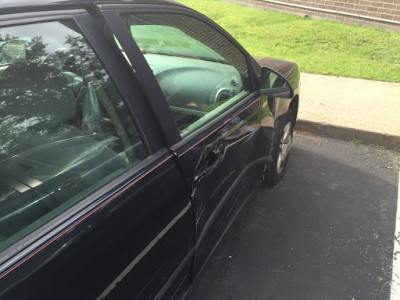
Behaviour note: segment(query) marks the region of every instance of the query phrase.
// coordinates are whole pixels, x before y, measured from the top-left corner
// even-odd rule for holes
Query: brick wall
[[[375,26],[396,31],[400,31],[400,0],[222,0],[229,2],[245,4],[250,6],[267,9],[292,13],[302,15],[307,15],[313,18],[320,19],[326,19],[351,24],[358,24],[368,26]]]

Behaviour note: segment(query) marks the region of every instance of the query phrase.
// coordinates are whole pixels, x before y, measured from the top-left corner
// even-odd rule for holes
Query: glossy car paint
[[[276,95],[261,96],[257,90],[257,77],[261,72],[252,58],[243,50],[248,59],[253,92],[245,99],[203,129],[183,140],[176,142],[177,132],[168,135],[161,129],[163,122],[173,123],[172,116],[157,108],[157,100],[149,89],[158,84],[143,64],[135,72],[141,76],[135,78],[127,65],[103,35],[105,18],[92,2],[64,2],[40,1],[33,10],[26,1],[5,2],[5,12],[37,11],[28,14],[33,18],[22,22],[38,21],[42,19],[59,19],[61,10],[66,17],[73,16],[114,80],[141,129],[152,156],[43,228],[25,238],[11,249],[7,249],[0,254],[0,297],[6,299],[91,299],[95,298],[122,299],[172,298],[182,293],[197,274],[222,235],[261,180],[267,164],[270,160],[269,151],[274,123],[274,118],[270,104],[273,100],[283,116],[289,105],[297,110],[297,98],[285,99]],[[165,5],[167,2],[155,1],[147,8],[154,8],[156,3],[162,2],[158,9],[178,10],[197,17],[210,24],[209,20],[179,5]],[[288,81],[296,83],[298,71],[297,65],[293,72],[285,74]],[[146,11],[146,5],[130,4],[125,2],[122,6],[133,10],[137,6]],[[120,32],[114,32],[118,27],[109,23],[110,31],[121,36]],[[100,6],[109,11],[114,6],[104,3]],[[11,20],[14,16],[5,14],[3,20]],[[9,23],[21,22],[16,14],[14,20]],[[298,87],[295,83],[294,90],[298,95]],[[49,9],[58,11],[54,12],[42,12]],[[142,80],[150,79],[146,86]],[[225,34],[217,25],[212,25]],[[69,13],[64,9],[74,9]]]
[[[256,61],[261,67],[265,67],[275,71],[283,76],[288,81],[290,85],[293,90],[293,97],[283,97],[280,95],[270,95],[270,99],[272,97],[276,105],[275,110],[275,119],[286,113],[288,108],[292,110],[295,115],[295,120],[297,117],[299,102],[300,80],[300,71],[296,63],[273,58],[263,58]]]
[[[86,207],[80,207],[66,216],[64,221],[35,244],[21,252],[17,251],[4,254],[9,256],[2,266],[0,289],[2,297],[9,299],[38,298],[92,299],[107,293],[110,297],[117,296],[127,288],[126,280],[130,283],[135,282],[135,287],[128,290],[135,295],[151,299],[168,280],[178,267],[182,270],[183,277],[176,276],[177,283],[187,278],[191,250],[193,246],[193,220],[188,193],[183,180],[169,151],[164,150],[146,162],[103,189],[86,202]],[[123,272],[124,276],[116,289],[115,281]],[[158,136],[148,136],[149,144],[156,145],[152,140]],[[159,262],[149,264],[147,260]],[[144,123],[141,127],[150,127]],[[131,274],[128,269],[135,269]],[[97,34],[92,29],[91,34]],[[104,56],[107,52],[102,49]]]
[[[272,124],[265,119],[272,118],[271,114],[265,114],[265,106],[260,97],[255,98],[255,95],[250,95],[247,101],[243,101],[243,106],[232,111],[232,113],[210,128],[200,140],[194,140],[193,144],[189,142],[183,147],[177,146],[174,150],[179,158],[179,162],[186,179],[190,184],[196,223],[196,272],[200,269],[220,236],[238,210],[245,202],[261,179],[262,169],[269,159],[268,154],[268,145],[270,141],[264,131],[272,129],[260,126],[263,120],[265,124]],[[265,161],[260,163],[256,161],[265,156]],[[246,168],[249,164],[253,167]]]
[[[153,168],[144,171],[142,175],[131,177],[116,189],[104,196],[101,204],[84,212],[71,224],[27,257],[4,274],[1,280],[2,296],[6,299],[42,298],[47,299],[91,299],[102,295],[112,297],[122,296],[129,298],[136,296],[153,299],[156,291],[162,287],[173,273],[175,268],[183,262],[193,246],[193,219],[189,201],[185,192],[184,184],[171,156],[162,155],[154,164]],[[160,187],[156,189],[147,188],[150,183]],[[182,268],[188,273],[189,260]],[[122,272],[125,276],[116,282]]]

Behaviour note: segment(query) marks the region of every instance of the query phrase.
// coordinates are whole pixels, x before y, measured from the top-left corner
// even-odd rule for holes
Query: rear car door
[[[144,101],[145,97],[120,54],[105,40],[103,23],[83,9],[67,10],[49,11],[1,16],[0,21],[0,276],[0,299],[98,299],[171,297],[180,289],[186,288],[193,255],[194,235],[194,217],[189,193],[176,161],[166,145],[155,117]]]
[[[196,265],[195,272],[198,272],[217,242],[245,202],[252,194],[260,179],[266,164],[272,159],[268,155],[271,133],[273,129],[273,117],[264,98],[260,97],[251,65],[251,59],[237,43],[219,27],[204,17],[188,9],[177,7],[158,5],[141,6],[119,5],[102,5],[102,10],[116,37],[116,44],[133,67],[147,65],[147,72],[141,73],[143,85],[149,84],[147,92],[154,101],[154,111],[160,110],[157,106],[169,105],[169,111],[164,111],[163,119],[168,116],[174,120],[179,137],[167,138],[167,142],[174,153],[191,192],[196,224]]]

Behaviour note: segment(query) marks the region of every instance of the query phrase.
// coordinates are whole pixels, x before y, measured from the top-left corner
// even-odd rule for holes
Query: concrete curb
[[[342,140],[351,141],[356,139],[360,140],[362,144],[367,144],[384,147],[390,150],[396,151],[400,152],[400,136],[396,136],[383,134],[356,129],[343,127],[320,123],[305,120],[297,119],[295,127],[295,131],[302,132],[309,132],[316,135],[324,136]]]

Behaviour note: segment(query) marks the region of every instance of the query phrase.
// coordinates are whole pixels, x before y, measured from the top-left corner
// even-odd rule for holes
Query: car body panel
[[[212,251],[244,204],[253,194],[271,161],[270,148],[275,118],[282,117],[294,101],[275,95],[260,95],[258,88],[259,66],[237,42],[221,28],[205,17],[172,1],[53,1],[42,0],[34,3],[25,1],[5,1],[0,13],[0,23],[7,24],[37,22],[61,18],[73,18],[113,79],[139,129],[143,141],[150,156],[143,161],[11,247],[0,253],[0,299],[42,298],[47,299],[130,299],[175,298],[184,292],[199,272]],[[248,94],[204,126],[182,138],[167,105],[168,99],[161,95],[156,76],[167,76],[165,86],[177,78],[184,78],[188,84],[205,63],[210,70],[213,62],[201,63],[191,62],[188,67],[186,58],[171,59],[171,64],[163,69],[151,68],[144,59],[154,54],[143,54],[118,19],[120,9],[134,10],[136,6],[142,11],[175,11],[195,17],[212,26],[240,49],[247,60],[250,83]],[[294,85],[295,97],[298,97],[298,67],[294,65],[293,72],[283,75]],[[188,72],[184,75],[176,73],[174,79],[168,78],[174,64]],[[113,32],[126,51],[125,58],[115,46]],[[215,101],[218,90],[227,86],[216,84],[216,91],[210,92],[210,101]],[[218,74],[210,74],[210,82],[221,81]],[[279,73],[285,62],[274,65]],[[50,190],[44,190],[43,198],[47,197]],[[231,69],[233,78],[238,75]],[[19,19],[29,14],[29,19]]]
[[[177,158],[183,174],[190,189],[195,216],[196,228],[196,262],[195,274],[200,269],[218,238],[258,183],[266,166],[268,159],[253,168],[245,168],[262,157],[268,157],[271,133],[273,128],[273,118],[265,99],[260,97],[257,92],[252,92],[251,88],[254,84],[249,84],[250,92],[229,109],[221,110],[221,116],[216,117],[215,121],[190,135],[171,147]],[[171,106],[186,106],[180,101],[186,101],[192,105],[200,97],[195,93],[210,95],[203,102],[215,102],[216,91],[208,87],[225,88],[234,80],[240,83],[240,75],[232,66],[224,65],[228,74],[232,74],[229,78],[229,83],[225,83],[218,77],[217,64],[222,65],[220,61],[210,61],[211,57],[205,60],[190,59],[189,54],[182,53],[178,56],[163,55],[159,52],[167,51],[162,47],[163,41],[151,42],[152,48],[143,43],[143,30],[141,27],[138,36],[138,45],[155,77],[148,76],[147,81],[153,80],[153,86],[159,84],[167,96],[164,101]],[[139,55],[138,46],[136,50],[136,55],[129,53],[129,46],[126,42],[123,48],[134,68]],[[155,15],[162,13],[163,9],[153,10],[142,8],[139,13],[144,14],[151,12]],[[179,14],[202,18],[191,11],[180,9]],[[204,76],[210,80],[197,80],[195,74],[201,77],[203,70],[211,73]],[[185,87],[180,93],[174,93],[174,84],[179,84]],[[126,14],[133,9],[128,5],[120,14]],[[241,46],[231,41],[234,46],[241,51]],[[211,49],[203,50],[210,56]],[[217,57],[223,57],[215,53],[212,58]],[[206,25],[209,20],[203,20]],[[243,51],[242,56],[248,55]]]
[[[129,286],[129,292],[136,297],[152,298],[168,283],[170,288],[164,289],[163,293],[173,293],[189,279],[194,243],[194,219],[188,190],[174,159],[165,146],[163,151],[159,151],[82,202],[54,220],[46,231],[41,228],[19,243],[17,248],[3,250],[2,257],[0,287],[0,297],[7,299],[40,298],[74,299],[89,299],[105,295],[111,298],[118,297]],[[142,133],[146,134],[150,150],[163,143],[157,134],[148,134],[154,124],[144,120],[141,124]],[[103,39],[94,28],[88,28],[87,24],[94,24],[92,17],[79,15],[80,27],[91,34],[90,39],[97,39],[95,47],[99,46],[99,39]],[[146,107],[136,102],[139,97],[129,104],[137,113],[141,112],[139,119],[153,114]],[[107,67],[109,67],[110,54],[103,42],[101,49],[95,48]],[[140,95],[130,79],[129,86],[134,88],[127,97],[128,102],[135,93]],[[112,64],[110,73],[118,79],[124,69],[113,70]],[[174,282],[168,282],[172,276],[176,276]],[[130,289],[134,281],[136,289]],[[149,260],[157,263],[147,264]]]
[[[103,202],[90,210],[51,240],[35,251],[33,256],[14,269],[10,269],[3,274],[0,284],[3,299],[41,298],[50,299],[92,299],[100,296],[117,297],[122,293],[133,298],[152,298],[186,257],[193,246],[193,218],[189,200],[182,187],[184,183],[170,155],[163,156],[154,163],[153,171],[132,178],[118,189],[113,191],[120,191],[114,195],[104,196]],[[191,261],[181,268],[187,273]],[[160,188],[156,190],[147,188],[150,183]],[[148,264],[148,260],[158,263]]]
[[[264,168],[270,160],[268,153],[268,146],[271,142],[266,133],[273,130],[272,114],[265,110],[265,99],[251,95],[242,105],[232,110],[230,114],[220,122],[216,122],[213,126],[193,140],[173,147],[175,155],[179,158],[179,162],[186,180],[190,185],[196,224],[196,264],[195,275],[199,272],[222,233],[229,225],[231,220],[251,195],[255,188],[260,182]]]

